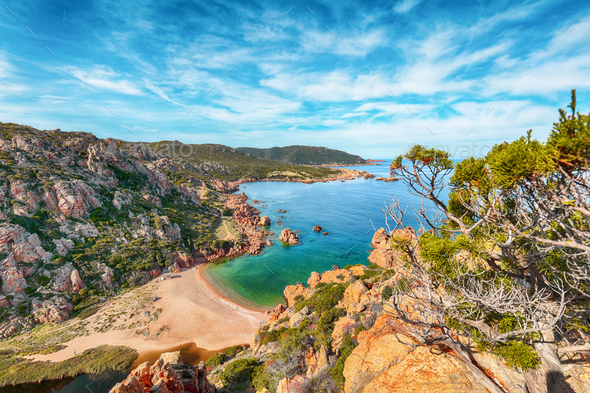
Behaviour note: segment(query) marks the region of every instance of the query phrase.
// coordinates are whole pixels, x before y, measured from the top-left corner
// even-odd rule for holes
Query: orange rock
[[[306,291],[307,291],[305,287],[301,284],[297,283],[299,284],[293,285],[288,285],[284,290],[283,295],[287,302],[287,306],[289,307],[293,306],[295,302],[294,298],[299,295],[305,295]]]
[[[344,367],[345,387],[345,393],[375,393],[384,391],[393,392],[435,392],[439,393],[464,392],[486,392],[485,388],[475,380],[474,376],[460,359],[449,352],[442,351],[434,347],[422,346],[413,350],[409,344],[416,343],[412,338],[406,336],[398,329],[394,320],[385,316],[380,316],[373,327],[367,331],[360,332],[358,336],[359,344],[347,359]]]
[[[362,295],[363,295],[369,290],[361,279],[355,281],[355,282],[348,286],[344,293],[343,302],[345,306],[348,303],[358,303]]]
[[[446,352],[437,351],[430,347],[422,346],[411,352],[399,362],[394,364],[368,383],[362,393],[378,393],[384,390],[392,392],[426,392],[449,393],[463,392],[486,393],[487,389],[477,381],[462,360]]]

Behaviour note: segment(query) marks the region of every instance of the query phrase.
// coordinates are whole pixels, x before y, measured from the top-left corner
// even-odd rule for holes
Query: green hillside
[[[301,165],[357,165],[366,163],[366,160],[357,155],[350,154],[343,151],[331,149],[324,147],[293,145],[294,146],[276,147],[265,149],[246,147],[237,148],[237,150],[255,157],[292,164]]]
[[[186,144],[176,141],[163,141],[154,143],[140,144],[152,151],[165,156],[181,160],[190,164],[192,169],[197,168],[200,173],[192,175],[206,181],[216,179],[228,181],[234,181],[244,178],[286,178],[290,177],[304,179],[324,178],[334,176],[337,172],[328,168],[303,167],[267,158],[265,159],[227,146],[216,144]]]

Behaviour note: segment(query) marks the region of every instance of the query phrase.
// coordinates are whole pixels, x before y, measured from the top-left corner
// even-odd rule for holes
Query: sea
[[[382,227],[391,230],[395,228],[395,221],[386,215],[387,206],[396,200],[405,210],[404,223],[417,229],[420,224],[415,215],[413,207],[420,208],[421,199],[408,193],[407,187],[402,181],[388,182],[359,178],[354,180],[307,184],[296,182],[284,182],[268,181],[249,183],[241,186],[239,193],[244,192],[249,198],[249,203],[260,211],[260,216],[269,216],[271,223],[269,230],[274,234],[271,239],[275,243],[257,255],[244,255],[220,265],[209,264],[204,271],[206,280],[226,296],[238,303],[251,308],[260,309],[272,308],[282,301],[284,286],[306,282],[313,271],[322,273],[336,265],[341,268],[347,265],[368,264],[367,258],[371,250],[370,244],[375,231]],[[349,169],[364,170],[378,177],[389,177],[389,164],[392,160],[386,160],[382,165],[354,166]],[[284,228],[289,228],[298,235],[300,244],[289,246],[283,244],[277,239]],[[320,225],[322,230],[318,232],[313,231],[314,225]]]
[[[262,310],[272,309],[283,300],[283,291],[286,285],[306,282],[312,271],[323,272],[336,265],[340,267],[357,264],[368,264],[367,258],[371,250],[370,242],[375,231],[382,227],[391,230],[395,228],[395,222],[384,213],[388,205],[395,201],[405,210],[404,223],[417,229],[420,225],[413,208],[420,208],[421,199],[408,193],[407,187],[402,181],[388,182],[360,178],[355,180],[323,182],[308,184],[296,182],[258,182],[241,185],[238,193],[244,192],[249,198],[249,202],[260,211],[261,216],[269,216],[271,223],[269,230],[274,233],[272,240],[275,244],[266,248],[258,255],[244,255],[223,264],[206,266],[204,277],[217,290],[235,302],[250,308]],[[108,393],[111,388],[125,377],[125,373],[111,373],[98,376],[83,375],[58,381],[50,381],[40,384],[29,384],[0,388],[0,393],[34,392],[51,393],[56,392],[65,393],[85,391],[96,393]],[[389,159],[380,165],[356,166],[346,168],[368,171],[378,177],[389,177]],[[300,245],[285,246],[277,238],[285,227],[298,233]],[[323,228],[319,233],[312,230],[316,224]]]

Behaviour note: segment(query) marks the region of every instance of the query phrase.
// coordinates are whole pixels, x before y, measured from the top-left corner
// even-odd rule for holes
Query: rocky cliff
[[[145,392],[156,393],[215,393],[215,388],[211,387],[207,379],[207,372],[203,364],[198,366],[192,366],[183,364],[181,360],[180,352],[171,352],[162,354],[154,364],[150,366],[149,361],[144,362],[136,368],[128,375],[126,379],[111,389],[110,393],[141,393]]]
[[[145,283],[165,270],[174,271],[208,261],[245,252],[255,254],[264,247],[266,233],[260,230],[258,212],[247,204],[246,197],[230,198],[223,192],[234,192],[238,186],[210,177],[225,167],[223,163],[198,163],[196,157],[172,156],[148,149],[149,145],[133,144],[114,139],[100,139],[89,133],[54,130],[37,130],[31,127],[0,122],[0,338],[6,337],[21,329],[40,323],[64,321],[73,313],[84,316],[91,314],[103,300],[119,291]],[[221,242],[214,234],[224,218],[234,222],[239,237]]]
[[[285,304],[279,304],[270,314],[269,322],[259,329],[249,348],[238,356],[214,368],[210,373],[210,381],[220,389],[233,389],[239,380],[242,391],[257,392],[334,392],[357,393],[402,392],[522,392],[524,373],[495,355],[481,351],[465,339],[468,357],[435,340],[431,343],[417,342],[412,333],[412,328],[404,323],[392,305],[393,288],[404,283],[397,272],[404,262],[391,247],[389,241],[391,237],[412,239],[416,236],[412,230],[387,232],[381,229],[375,233],[372,241],[373,249],[368,259],[373,262],[368,266],[358,265],[341,268],[336,266],[324,273],[313,272],[305,285],[301,283],[287,286],[284,291]],[[590,361],[579,357],[569,368],[565,377],[569,384],[564,392],[589,392]],[[421,306],[402,296],[395,299],[397,305],[407,310]]]

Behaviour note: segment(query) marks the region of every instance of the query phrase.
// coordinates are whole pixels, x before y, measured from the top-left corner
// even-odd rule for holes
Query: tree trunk
[[[543,331],[543,342],[534,343],[533,345],[541,360],[541,364],[540,369],[524,372],[523,375],[528,393],[574,393],[574,391],[567,382],[563,374],[563,368],[557,352],[557,348],[555,344],[555,338],[552,330]]]
[[[460,342],[455,342],[452,338],[447,338],[447,339],[440,341],[451,349],[463,360],[465,364],[479,383],[492,393],[505,393],[505,391],[501,388],[476,366],[470,356],[469,353]]]

